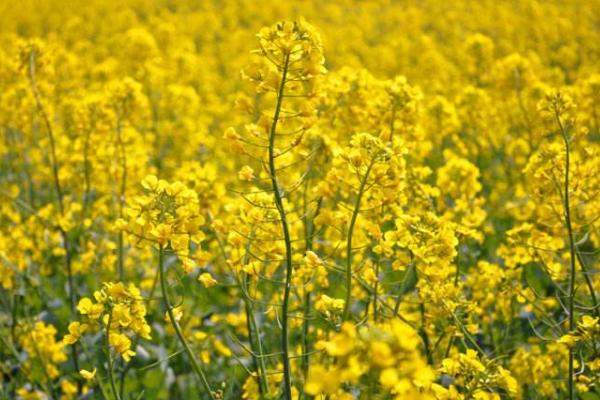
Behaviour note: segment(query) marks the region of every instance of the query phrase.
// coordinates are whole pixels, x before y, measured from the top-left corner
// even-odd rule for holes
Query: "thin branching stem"
[[[173,310],[168,292],[165,273],[164,258],[164,248],[161,244],[159,248],[159,277],[163,299],[171,325],[172,325],[181,344],[183,345],[192,365],[194,371],[201,383],[205,391],[212,400],[216,400],[205,375],[186,339],[177,320],[174,315]]]
[[[119,148],[119,154],[122,172],[121,176],[119,192],[119,217],[123,219],[123,215],[125,203],[125,194],[127,183],[127,157],[122,135],[122,122],[121,113],[117,111],[116,124],[117,139]],[[120,280],[122,281],[124,277],[124,235],[121,230],[118,235],[118,275]]]
[[[282,189],[279,185],[275,163],[275,141],[276,131],[283,100],[290,56],[288,52],[286,56],[282,72],[282,78],[279,85],[276,103],[269,136],[268,158],[269,164],[269,171],[274,194],[274,198],[281,222],[285,245],[285,281],[284,294],[282,308],[282,336],[281,340],[283,371],[283,376],[284,398],[287,400],[292,400],[292,390],[291,373],[289,357],[288,307],[291,290],[291,282],[293,270],[291,237],[288,224],[286,212],[283,203],[282,194]]]
[[[108,318],[106,328],[105,339],[105,343],[107,358],[107,364],[108,376],[110,384],[113,397],[117,400],[121,400],[119,392],[117,389],[114,377],[113,362],[111,354],[110,343],[110,332],[113,314],[111,308]]]
[[[570,140],[567,132],[560,118],[558,110],[555,110],[555,116],[558,123],[565,147],[565,169],[563,203],[565,223],[567,228],[569,244],[570,260],[570,275],[569,280],[568,303],[569,330],[573,331],[575,327],[574,309],[575,299],[576,260],[576,251],[570,211],[569,176],[570,172]],[[575,399],[574,374],[574,349],[569,346],[569,356],[568,367],[569,371],[568,382],[568,391],[570,400]]]
[[[349,318],[352,287],[352,244],[354,229],[360,209],[361,201],[365,191],[367,181],[371,170],[375,161],[374,157],[370,162],[364,175],[361,180],[360,186],[352,214],[347,234],[346,253],[346,292],[345,303],[341,321],[345,321]]]
[[[35,77],[36,72],[35,65],[35,51],[31,51],[29,58],[28,76],[31,90],[34,96],[37,108],[44,121],[50,144],[51,162],[54,186],[57,198],[60,214],[64,216],[64,197],[59,175],[59,166],[56,151],[56,147],[53,129],[47,112],[42,101]],[[72,255],[69,243],[69,238],[67,232],[59,225],[63,248],[65,251],[65,261],[69,293],[69,300],[71,313],[74,317],[76,313],[76,298],[72,268]],[[79,371],[78,353],[77,346],[73,345],[71,348],[74,370]],[[78,393],[81,393],[81,385],[78,381]]]
[[[592,307],[597,317],[600,317],[600,311],[594,287],[588,270],[583,257],[576,243],[576,255],[582,270],[582,274],[584,278],[589,291],[592,302]]]

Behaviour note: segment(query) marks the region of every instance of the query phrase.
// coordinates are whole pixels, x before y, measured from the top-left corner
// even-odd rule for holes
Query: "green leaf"
[[[540,264],[536,263],[531,263],[523,266],[523,279],[526,281],[527,285],[537,293],[541,295],[548,295],[553,285],[552,280],[547,272]]]
[[[418,278],[414,264],[411,264],[405,272],[402,281],[399,295],[403,295],[414,289],[418,280]]]
[[[153,369],[145,373],[143,382],[145,387],[149,389],[157,389],[161,387],[164,380],[163,373],[160,369]]]
[[[587,393],[580,394],[580,398],[583,400],[600,400],[600,395],[596,394],[598,393],[591,392],[587,392]]]

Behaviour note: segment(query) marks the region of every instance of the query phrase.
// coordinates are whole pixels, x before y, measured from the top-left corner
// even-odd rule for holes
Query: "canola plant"
[[[374,399],[490,400],[511,399],[600,399],[600,4],[599,0],[539,1],[338,0],[334,1],[168,0],[25,0],[0,6],[0,398],[26,400],[125,399]]]

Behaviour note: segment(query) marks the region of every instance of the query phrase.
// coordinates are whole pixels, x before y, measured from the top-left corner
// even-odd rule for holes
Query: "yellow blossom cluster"
[[[147,311],[144,300],[141,296],[139,289],[133,284],[126,286],[122,282],[115,283],[109,282],[103,284],[102,289],[95,291],[92,299],[85,297],[81,298],[77,306],[78,313],[84,318],[83,322],[77,321],[71,322],[68,327],[68,332],[63,339],[63,343],[67,345],[73,345],[78,342],[85,333],[102,330],[110,345],[127,363],[136,354],[132,347],[132,342],[128,334],[149,340],[151,329],[146,320]]]
[[[20,0],[18,6],[0,3],[0,399],[113,399],[306,400],[365,399],[506,400],[600,399],[600,34],[598,30],[599,0],[536,1],[342,0],[337,1],[167,0],[83,1]]]
[[[395,399],[411,398],[418,399],[434,399],[430,388],[435,374],[419,351],[420,339],[416,332],[403,322],[395,321],[389,324],[376,325],[369,327],[356,328],[349,323],[344,323],[338,332],[325,339],[318,341],[315,346],[324,352],[324,359],[312,367],[305,387],[306,393],[313,395],[327,394],[342,399],[349,399],[353,397],[342,388],[343,384],[351,383],[356,385],[362,380],[372,380],[381,385],[382,393],[392,394]],[[337,359],[336,365],[326,365],[327,356]]]

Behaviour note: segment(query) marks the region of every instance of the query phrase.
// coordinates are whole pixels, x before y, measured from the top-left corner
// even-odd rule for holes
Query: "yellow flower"
[[[232,351],[219,340],[217,339],[213,339],[212,344],[213,342],[214,349],[219,353],[225,357],[229,357],[233,354]]]
[[[157,190],[158,186],[158,182],[159,182],[157,177],[153,175],[148,175],[142,180],[141,184],[145,189],[153,191]]]
[[[62,394],[62,398],[63,400],[68,399],[73,399],[77,393],[77,385],[70,380],[68,379],[64,379],[60,381],[60,386]]]
[[[573,347],[577,342],[579,340],[577,336],[570,334],[565,334],[559,338],[557,342],[563,344],[564,344],[569,347]]]
[[[130,349],[131,344],[131,340],[124,334],[110,332],[109,335],[109,342],[122,357],[126,362],[130,361],[131,357],[135,355],[135,352]]]
[[[179,322],[183,316],[183,308],[180,306],[172,308],[172,312],[173,316],[176,322]],[[170,323],[170,319],[169,314],[167,311],[165,314],[165,322],[166,322]]]
[[[381,384],[385,387],[389,388],[393,388],[396,384],[398,380],[398,372],[393,368],[385,368],[381,373],[379,380]]]
[[[82,334],[88,330],[89,326],[88,324],[82,324],[76,321],[70,323],[68,327],[69,333],[65,335],[62,342],[68,345],[73,344],[78,341]]]
[[[80,314],[86,315],[93,320],[99,319],[104,310],[104,306],[101,304],[94,304],[89,298],[85,297],[78,302],[77,308]]]
[[[305,254],[305,255],[304,259],[307,264],[312,267],[316,267],[323,264],[323,262],[317,254],[312,251],[308,250]]]
[[[79,371],[80,375],[86,380],[92,380],[95,378],[97,370],[95,367],[91,372],[87,370],[83,369]]]
[[[151,237],[159,243],[159,244],[164,245],[170,240],[172,232],[172,228],[169,224],[159,223],[150,233]]]
[[[321,394],[326,394],[335,393],[340,383],[340,376],[335,369],[328,370],[325,366],[319,364],[313,365],[309,371],[309,376],[305,388],[305,392],[310,395],[315,396]]]
[[[218,282],[212,277],[210,273],[206,272],[199,275],[198,280],[205,286],[203,287],[209,288],[215,286]]]
[[[254,177],[254,171],[250,166],[246,165],[242,167],[238,173],[238,179],[245,181],[250,181],[255,178]]]
[[[106,291],[109,297],[116,301],[121,301],[129,298],[130,296],[125,285],[121,282],[116,283],[105,283]]]
[[[584,315],[583,317],[582,315],[581,321],[577,324],[584,330],[589,330],[594,328],[598,326],[598,324],[599,318],[595,318],[588,315]]]
[[[62,341],[56,341],[55,337],[57,332],[56,328],[52,325],[40,321],[36,321],[33,325],[27,324],[22,327],[22,331],[18,338],[19,343],[28,355],[28,359],[25,363],[26,368],[31,368],[31,362],[39,362],[45,370],[46,374],[51,378],[57,378],[60,374],[58,365],[68,360],[64,349],[65,343]]]
[[[373,267],[366,267],[363,273],[363,278],[369,285],[374,286],[378,283],[378,278],[375,271]]]
[[[16,394],[18,395],[18,399],[21,400],[45,400],[46,397],[44,393],[40,391],[36,390],[34,390],[30,392],[28,388],[24,387],[23,387],[16,390]]]

